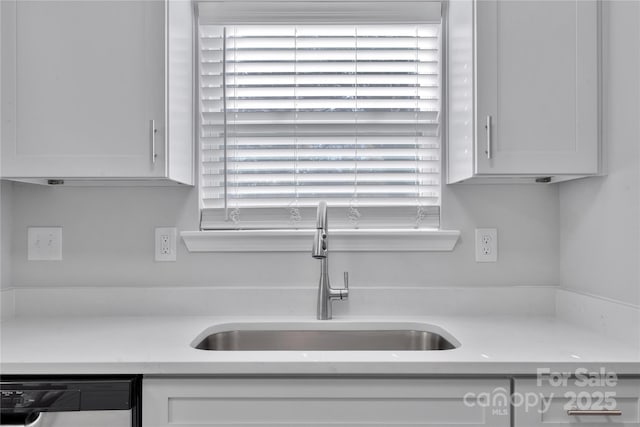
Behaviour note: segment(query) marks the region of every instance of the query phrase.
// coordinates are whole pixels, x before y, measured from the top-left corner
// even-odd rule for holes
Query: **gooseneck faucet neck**
[[[321,260],[319,285],[318,290],[317,319],[322,320],[327,320],[332,318],[332,308],[331,301],[334,299],[347,299],[348,295],[348,273],[344,272],[345,286],[343,289],[333,289],[330,284],[328,262],[328,223],[327,206],[326,202],[322,201],[318,204],[316,227],[312,251],[312,257]]]

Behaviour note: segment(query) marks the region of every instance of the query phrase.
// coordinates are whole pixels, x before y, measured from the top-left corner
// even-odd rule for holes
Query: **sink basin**
[[[270,329],[250,329],[236,329],[211,333],[195,341],[194,347],[201,350],[224,351],[416,351],[449,350],[458,347],[436,332],[413,329],[365,330],[361,329]]]

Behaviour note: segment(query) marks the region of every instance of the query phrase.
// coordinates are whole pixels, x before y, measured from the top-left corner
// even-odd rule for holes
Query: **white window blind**
[[[441,98],[440,23],[356,24],[239,24],[229,25],[200,23],[199,28],[202,229],[307,227],[314,223],[316,205],[321,199],[329,202],[332,226],[357,227],[438,227],[440,198],[440,114]]]

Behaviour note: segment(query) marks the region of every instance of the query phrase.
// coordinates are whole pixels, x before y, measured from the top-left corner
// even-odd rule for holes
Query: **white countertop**
[[[282,374],[293,375],[316,374],[368,374],[388,375],[419,374],[473,375],[494,374],[536,374],[538,368],[566,371],[582,367],[595,370],[603,367],[618,374],[640,374],[640,350],[625,343],[567,323],[553,317],[485,316],[469,317],[453,316],[371,317],[339,318],[321,323],[333,326],[340,323],[387,322],[426,323],[461,343],[460,348],[445,351],[307,352],[300,351],[234,352],[196,350],[190,344],[208,328],[225,329],[224,324],[250,322],[299,322],[320,323],[310,317],[205,317],[159,316],[155,317],[19,317],[2,321],[0,328],[0,371],[5,374],[127,374],[168,375],[212,374]]]

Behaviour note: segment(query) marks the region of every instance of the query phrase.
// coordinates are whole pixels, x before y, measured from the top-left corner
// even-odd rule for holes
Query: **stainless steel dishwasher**
[[[141,380],[139,376],[19,377],[11,376],[3,376],[0,381],[0,427],[11,426],[45,427],[141,427],[140,388]]]

